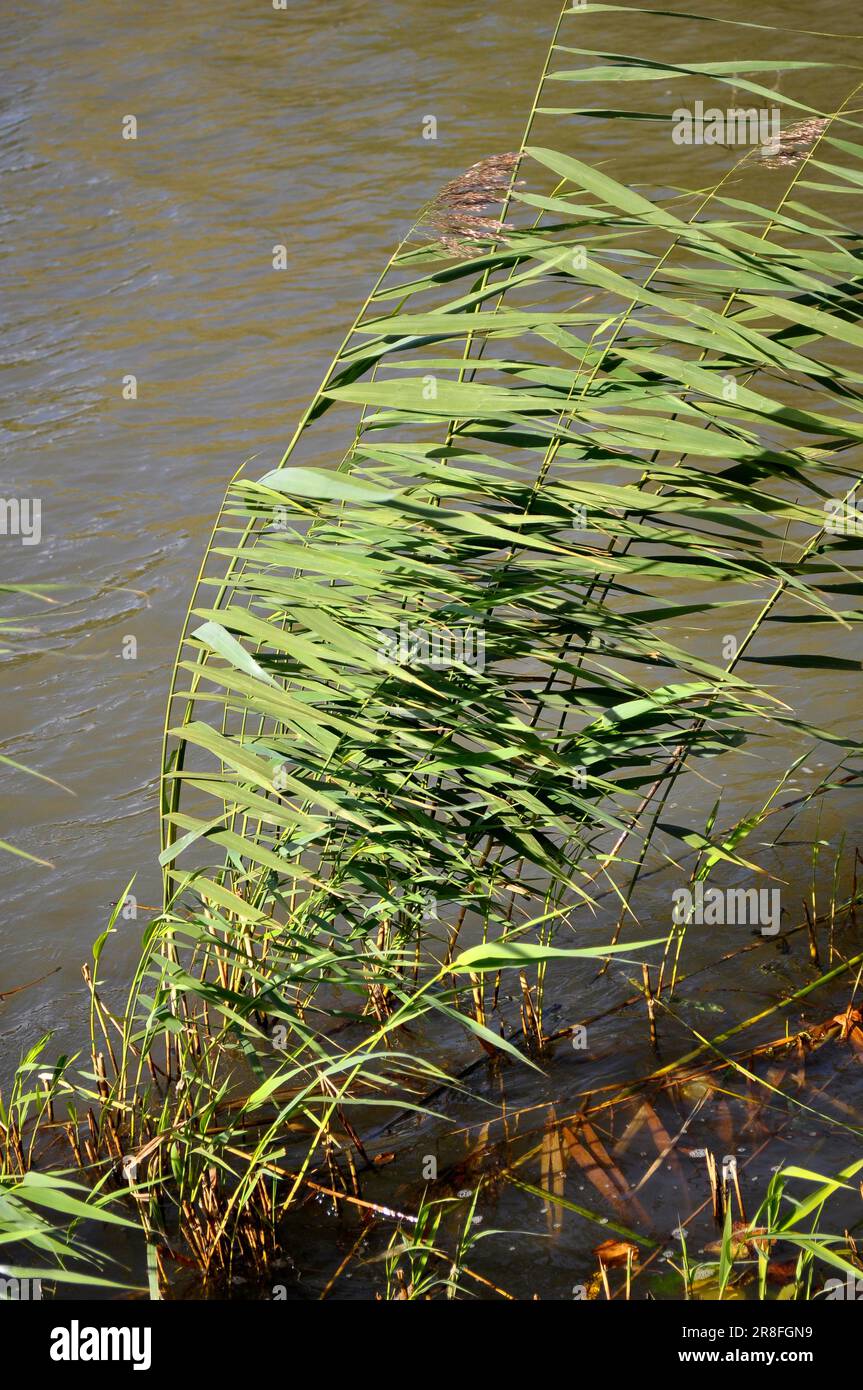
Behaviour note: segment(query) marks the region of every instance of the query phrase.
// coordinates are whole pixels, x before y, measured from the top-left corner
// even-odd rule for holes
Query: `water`
[[[499,0],[488,12],[451,3],[293,3],[285,13],[257,0],[216,8],[178,0],[167,10],[93,0],[85,6],[7,5],[0,40],[6,78],[0,113],[5,302],[0,351],[4,383],[0,474],[5,495],[41,497],[43,538],[37,547],[3,539],[1,580],[62,584],[53,604],[24,603],[29,628],[4,660],[0,749],[71,790],[5,770],[0,835],[53,867],[0,855],[0,993],[49,976],[0,1002],[3,1074],[42,1033],[55,1032],[49,1052],[80,1045],[87,1001],[79,966],[131,876],[141,904],[158,902],[156,784],[166,687],[191,585],[227,479],[251,455],[260,473],[273,465],[371,283],[418,208],[443,182],[479,158],[517,146],[558,5]],[[601,1024],[597,1059],[586,1084],[582,1059],[570,1054],[540,1089],[529,1075],[508,1078],[508,1101],[516,1108],[560,1095],[654,1066],[641,1014],[630,1052],[618,1052],[619,1018]],[[648,167],[629,122],[571,121],[571,151],[582,157],[611,159],[616,177],[636,183]],[[663,62],[765,53],[763,36],[718,27],[680,25],[664,33]],[[842,675],[794,673],[795,705],[813,722],[849,727],[857,713],[856,691]],[[562,1233],[537,1241],[519,1292],[533,1293],[542,1260],[560,1297],[594,1237],[568,1216]],[[758,20],[853,33],[858,15],[850,0],[812,7],[798,1],[759,6]],[[769,773],[797,750],[774,744],[761,763],[735,759],[725,790],[728,813],[753,807]],[[636,53],[651,41],[650,21],[584,16],[584,45]],[[116,1001],[138,955],[141,922],[121,923],[104,967],[109,996]],[[808,74],[787,84],[817,107],[852,86],[852,75]],[[786,36],[781,57],[845,60],[849,48],[839,40]],[[494,1224],[546,1223],[534,1199],[513,1190]],[[827,811],[819,832],[834,844],[860,806],[846,800]],[[326,1222],[302,1236],[324,1274],[335,1266]],[[617,997],[609,981],[579,984],[579,1017]],[[737,982],[742,1013],[776,982],[763,972]],[[777,855],[798,899],[807,874],[803,855]],[[778,962],[786,989],[806,979],[805,951]],[[670,100],[661,86],[635,87],[632,105],[652,109]],[[724,166],[725,152],[701,149],[705,184]],[[752,6],[729,0],[712,12],[751,20]],[[586,105],[619,104],[619,94],[584,91]],[[711,958],[711,942],[693,948],[690,969]],[[713,794],[696,786],[687,804],[708,806]],[[421,138],[426,115],[436,116],[438,140]],[[137,118],[138,140],[121,138],[127,115]],[[287,269],[271,266],[276,245],[287,246]],[[663,149],[656,126],[645,126],[644,141]],[[137,400],[122,396],[127,377],[137,380]],[[682,163],[663,176],[687,179]]]
[[[529,16],[514,2],[474,17],[417,3],[385,5],[294,5],[284,14],[257,0],[218,10],[182,0],[160,21],[148,5],[28,6],[6,14],[1,46],[8,79],[3,109],[4,241],[9,249],[2,357],[5,384],[2,477],[9,493],[42,498],[43,544],[3,549],[3,579],[67,583],[61,606],[27,605],[38,632],[6,660],[0,739],[2,751],[69,786],[75,797],[19,774],[7,777],[0,836],[56,865],[50,870],[2,858],[3,991],[57,969],[47,982],[7,1001],[2,1019],[7,1059],[44,1030],[77,1028],[85,1001],[79,965],[132,873],[140,903],[157,903],[155,791],[167,680],[192,583],[226,480],[253,453],[261,471],[272,466],[372,281],[419,207],[446,179],[487,152],[516,143],[543,55],[552,5]],[[116,943],[110,968],[123,979],[137,954],[138,929],[132,924]],[[138,116],[138,141],[120,138],[125,114]],[[422,140],[422,118],[437,115],[438,141]],[[272,269],[273,246],[288,245],[287,270]],[[122,399],[123,378],[137,377],[138,400]],[[137,660],[122,657],[127,636],[137,639]]]

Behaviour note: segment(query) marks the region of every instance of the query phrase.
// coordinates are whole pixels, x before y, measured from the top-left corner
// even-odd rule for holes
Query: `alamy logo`
[[[449,630],[413,628],[405,622],[401,622],[398,631],[385,632],[377,653],[384,659],[403,665],[422,664],[432,666],[444,666],[463,665],[483,672],[485,664],[485,631],[481,628],[466,628]]]
[[[20,537],[22,545],[38,545],[41,538],[41,498],[0,498],[0,535],[11,535]]]
[[[863,535],[863,511],[857,508],[855,492],[852,492],[847,499],[828,499],[824,504],[825,516],[824,529],[828,534],[858,536]]]
[[[688,145],[714,145],[732,146],[741,145],[762,146],[772,152],[780,150],[780,109],[730,108],[724,111],[718,108],[705,109],[703,101],[697,100],[692,108],[678,108],[672,114],[672,139],[675,144]]]
[[[9,1276],[0,1278],[0,1301],[37,1301],[42,1299],[42,1284],[39,1278],[32,1279],[24,1278],[20,1279]]]
[[[781,905],[779,889],[706,888],[700,880],[692,888],[680,887],[672,891],[673,906],[672,917],[675,924],[720,925],[747,925],[759,927],[762,935],[771,936],[779,932]]]
[[[824,1290],[825,1297],[829,1300],[840,1300],[863,1301],[863,1277],[855,1278],[849,1271],[844,1280],[832,1278],[825,1281]]]
[[[57,1327],[52,1330],[51,1337],[50,1358],[57,1362],[82,1361],[131,1361],[135,1371],[150,1369],[152,1329],[145,1327],[103,1327],[81,1326],[78,1320],[72,1320],[69,1327]]]

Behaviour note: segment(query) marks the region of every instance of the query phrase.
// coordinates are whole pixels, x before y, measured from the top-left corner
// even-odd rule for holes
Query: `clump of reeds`
[[[507,152],[478,161],[462,174],[446,183],[427,209],[424,222],[433,228],[442,247],[454,255],[462,256],[475,250],[471,243],[498,239],[502,230],[511,229],[511,224],[501,218],[485,215],[489,208],[505,201],[511,189],[523,181],[513,182],[513,175],[521,156],[516,152]]]

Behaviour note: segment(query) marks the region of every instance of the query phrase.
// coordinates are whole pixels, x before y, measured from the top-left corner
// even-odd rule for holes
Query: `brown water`
[[[556,6],[503,4],[491,15],[426,4],[295,3],[284,13],[259,0],[214,8],[183,0],[160,12],[148,4],[23,7],[3,20],[2,53],[7,79],[2,111],[7,300],[1,348],[5,387],[2,476],[8,494],[42,498],[42,545],[3,544],[3,579],[69,583],[68,598],[52,611],[29,605],[38,632],[5,661],[0,750],[71,787],[74,797],[20,775],[7,776],[0,836],[56,865],[52,871],[1,858],[2,991],[59,967],[59,974],[4,1006],[4,1054],[14,1054],[39,1032],[80,1021],[84,998],[78,966],[132,873],[141,903],[158,902],[155,781],[168,676],[192,582],[227,479],[250,454],[271,468],[373,279],[421,205],[445,179],[488,152],[518,141]],[[112,968],[121,978],[136,957],[138,932],[132,923],[113,953]],[[138,116],[138,140],[120,138],[125,114]],[[422,118],[437,115],[438,141],[422,139]],[[121,398],[126,374],[138,377],[138,401]],[[288,246],[286,271],[271,268],[276,244]],[[121,656],[127,635],[137,640],[137,660]]]
[[[0,116],[6,303],[0,350],[5,386],[1,441],[3,494],[42,498],[42,537],[37,547],[2,537],[2,580],[64,584],[54,605],[25,604],[30,632],[4,659],[0,750],[70,787],[71,793],[6,770],[0,836],[53,864],[45,868],[0,854],[0,993],[53,974],[0,1004],[3,1073],[42,1032],[56,1031],[49,1052],[80,1043],[87,1004],[79,966],[131,875],[141,904],[158,902],[156,786],[165,695],[181,622],[209,529],[228,478],[251,454],[260,473],[273,466],[366,291],[418,208],[447,179],[481,157],[517,146],[558,8],[555,0],[500,0],[487,9],[444,1],[292,1],[285,13],[260,0],[215,7],[177,0],[169,7],[90,0],[86,6],[6,6],[0,38],[5,80]],[[582,157],[609,158],[617,178],[641,182],[649,166],[628,122],[572,120],[569,149]],[[713,14],[843,32],[861,27],[853,0],[818,5],[715,2]],[[664,32],[663,61],[766,55],[764,35],[682,24]],[[794,704],[814,723],[850,727],[859,711],[857,692],[844,676],[794,673]],[[521,1292],[532,1293],[541,1263],[560,1297],[598,1234],[567,1218],[566,1244],[532,1254]],[[582,17],[584,45],[633,54],[656,40],[648,22],[611,16]],[[753,808],[772,768],[786,763],[792,749],[773,746],[763,762],[734,759],[726,786],[726,813]],[[536,1104],[584,1085],[582,1059],[568,1058],[539,1093],[530,1076],[511,1080],[510,1104]],[[638,1054],[616,1057],[619,1023],[605,1024],[592,1085],[652,1063],[640,1020]],[[122,923],[105,964],[114,999],[138,955],[141,921]],[[855,61],[842,41],[788,34],[780,56]],[[827,110],[852,84],[852,75],[797,76],[794,91]],[[845,800],[828,810],[819,830],[824,840],[853,842],[858,803]],[[490,1224],[546,1230],[535,1201],[519,1197]],[[609,982],[585,980],[579,986],[578,1016],[598,1011],[609,998]],[[797,850],[778,855],[797,900],[808,869]],[[649,109],[672,99],[660,87],[634,88],[632,105]],[[336,1265],[324,1222],[312,1260],[326,1274]],[[712,182],[728,154],[701,149],[704,184]],[[781,968],[785,988],[806,978],[801,951]],[[739,984],[744,1011],[773,976]],[[619,94],[584,89],[585,105],[619,104]],[[663,170],[650,159],[651,178],[686,181],[685,167]],[[123,117],[137,116],[137,140],[122,139]],[[276,244],[287,246],[287,270],[272,269]],[[714,793],[695,787],[688,805],[709,805]],[[428,114],[437,117],[437,141],[421,138]],[[123,380],[136,376],[138,400],[123,400]],[[709,940],[689,961],[690,969],[715,951]],[[655,1211],[674,1217],[671,1189]],[[814,753],[812,777],[824,770],[827,754]]]

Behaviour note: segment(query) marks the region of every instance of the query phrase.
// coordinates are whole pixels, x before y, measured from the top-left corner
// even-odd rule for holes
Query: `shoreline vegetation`
[[[836,527],[837,507],[853,507],[863,438],[859,238],[851,212],[863,189],[862,84],[837,73],[838,109],[824,113],[764,82],[787,76],[798,93],[815,63],[752,58],[683,67],[580,47],[586,15],[626,15],[626,6],[589,4],[562,9],[518,151],[482,158],[428,204],[376,282],[274,471],[231,479],[194,587],[168,696],[160,795],[163,902],[143,931],[141,957],[121,1009],[103,979],[104,956],[135,884],[127,884],[83,971],[91,1001],[87,1053],[49,1062],[50,1035],[28,1052],[0,1106],[0,1274],[112,1295],[302,1297],[298,1224],[339,1216],[340,1236],[315,1297],[341,1297],[356,1268],[380,1299],[518,1298],[484,1262],[492,1236],[482,1208],[505,1189],[537,1205],[552,1240],[566,1214],[595,1233],[591,1266],[571,1278],[573,1298],[812,1299],[863,1273],[859,1249],[861,1123],[841,1088],[863,1052],[859,861],[852,834],[835,845],[819,838],[819,806],[860,790],[854,731],[811,726],[795,708],[795,682],[821,670],[860,680],[858,531]],[[566,151],[590,80],[651,93],[660,78],[670,106],[746,101],[782,112],[768,158],[732,147],[720,182],[703,188],[696,162],[650,196]],[[790,958],[800,973],[720,1032],[692,1019],[704,985]],[[560,1057],[585,1055],[608,1018],[646,1038],[654,1064],[626,1078],[561,1082]],[[775,746],[794,749],[745,816],[726,817],[717,767]],[[783,1160],[782,1138],[802,1117],[836,1136],[838,1161],[829,1174]],[[809,898],[780,904],[782,854],[812,859]],[[656,1211],[648,1185],[660,1169],[674,1172],[677,1220]],[[731,923],[742,935],[719,938],[712,961],[689,956],[693,935]],[[321,450],[316,424],[344,425],[344,456]],[[779,1158],[761,1192],[746,1182],[750,1166],[775,1150]],[[662,25],[723,22],[647,10],[661,52]],[[535,1101],[510,1105],[507,1080],[538,1077]],[[580,991],[602,979],[604,1005],[581,1010]],[[811,653],[806,636],[834,633],[834,656]],[[614,109],[597,115],[639,124],[644,112]],[[689,1137],[711,1115],[711,1144]]]

